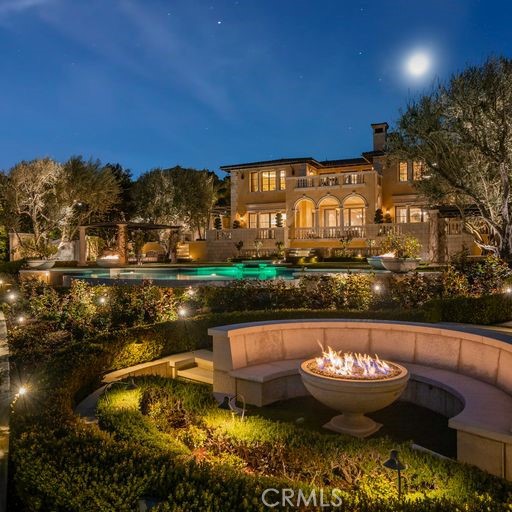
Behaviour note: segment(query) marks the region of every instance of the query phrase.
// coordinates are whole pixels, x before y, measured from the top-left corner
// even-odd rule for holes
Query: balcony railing
[[[345,236],[349,236],[353,238],[365,238],[365,226],[360,226],[344,227],[338,226],[340,227],[317,227],[295,228],[292,229],[290,238],[302,240],[319,239],[340,239]]]
[[[378,239],[381,237],[385,237],[388,233],[393,232],[399,234],[410,234],[418,237],[425,236],[429,231],[429,225],[427,221],[422,223],[376,224],[368,224],[361,226],[355,226],[345,227],[341,226],[329,227],[318,227],[290,228],[289,234],[291,239],[307,240],[318,239],[341,239],[348,236],[353,239]]]
[[[345,185],[361,185],[365,183],[365,172],[359,172],[357,173],[351,173],[326,175],[306,176],[305,177],[289,178],[287,179],[295,181],[294,189],[313,188],[337,187]]]
[[[235,241],[244,240],[248,241],[255,240],[284,240],[284,228],[240,228],[238,229],[233,229],[211,230],[207,231],[207,240],[210,241],[234,240]]]

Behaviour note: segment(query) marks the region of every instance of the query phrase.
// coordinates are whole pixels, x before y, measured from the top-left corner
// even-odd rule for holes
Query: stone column
[[[87,262],[86,260],[87,256],[87,250],[86,231],[86,227],[84,226],[79,226],[79,266],[85,266]]]
[[[120,265],[126,265],[128,260],[127,259],[127,224],[123,223],[118,224],[118,247],[119,261]]]

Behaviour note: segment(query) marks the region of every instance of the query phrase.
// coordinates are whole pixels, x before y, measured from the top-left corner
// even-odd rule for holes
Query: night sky
[[[7,169],[18,161],[47,155],[62,161],[74,153],[120,163],[136,175],[150,168],[179,165],[217,170],[219,165],[285,157],[311,156],[320,159],[354,157],[371,148],[370,122],[388,121],[392,125],[409,99],[431,86],[436,77],[443,79],[468,64],[479,64],[490,54],[512,55],[512,1],[440,0],[335,1],[321,0],[237,0],[215,1],[189,0],[0,0],[0,169]],[[405,62],[418,51],[430,59],[430,68],[418,78],[407,72]]]

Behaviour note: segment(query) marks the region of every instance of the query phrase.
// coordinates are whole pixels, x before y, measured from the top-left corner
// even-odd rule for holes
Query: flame
[[[119,259],[119,255],[104,255],[97,259],[106,260],[110,260]]]
[[[388,252],[386,253],[378,256],[376,256],[380,258],[384,257],[388,258],[395,257],[395,253],[393,252]]]
[[[336,351],[329,347],[325,351],[322,346],[323,351],[322,356],[315,358],[317,370],[324,374],[329,375],[343,377],[376,378],[381,378],[395,373],[394,369],[388,364],[377,356],[373,357],[369,355],[359,353]]]

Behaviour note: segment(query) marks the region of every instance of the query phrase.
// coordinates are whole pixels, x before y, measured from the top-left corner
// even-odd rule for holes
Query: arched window
[[[309,199],[305,198],[300,200],[296,203],[295,210],[295,227],[300,228],[310,228],[314,226],[314,216],[315,206],[313,201]]]
[[[362,197],[355,195],[347,197],[343,203],[343,223],[344,227],[359,226],[363,226],[365,223],[365,203]]]
[[[319,203],[319,225],[323,227],[337,227],[339,224],[338,214],[337,213],[340,206],[338,200],[331,196],[332,197],[324,197]]]

